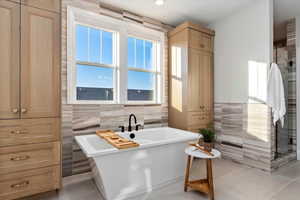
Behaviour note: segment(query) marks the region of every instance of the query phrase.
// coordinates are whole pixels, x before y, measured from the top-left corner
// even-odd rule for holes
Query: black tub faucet
[[[137,124],[137,120],[135,115],[134,114],[130,114],[129,118],[129,122],[128,131],[131,132],[132,131],[132,127],[131,122],[132,116],[134,119],[135,126]]]
[[[141,124],[137,124],[137,120],[135,115],[134,114],[130,114],[129,119],[128,133],[129,132],[133,131],[132,130],[132,127],[131,122],[132,116],[134,118],[135,128],[136,131],[138,131],[139,127],[142,127]]]

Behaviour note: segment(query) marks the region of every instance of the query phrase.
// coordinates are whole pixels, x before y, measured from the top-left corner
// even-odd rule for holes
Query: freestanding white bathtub
[[[155,128],[142,130],[135,133],[136,137],[134,140],[140,144],[140,147],[122,150],[118,150],[96,135],[76,136],[75,139],[90,161],[95,182],[104,198],[108,200],[122,200],[145,193],[150,192],[154,189],[175,181],[184,175],[185,167],[185,156],[184,151],[189,141],[197,140],[200,136],[194,133],[167,127],[162,128]],[[128,138],[130,133],[117,133]]]

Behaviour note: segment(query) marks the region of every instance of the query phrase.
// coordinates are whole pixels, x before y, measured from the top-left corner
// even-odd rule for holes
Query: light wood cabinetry
[[[52,142],[50,143],[44,143],[27,145],[23,145],[8,147],[4,147],[0,148],[0,174],[6,174],[12,172],[24,171],[25,170],[34,169],[38,167],[45,167],[54,165],[58,165],[60,162],[60,142]]]
[[[0,97],[1,101],[0,106],[0,119],[10,119],[19,118],[19,58],[20,36],[19,32],[20,20],[20,6],[14,2],[8,1],[0,1],[0,59],[1,63],[0,72]]]
[[[0,73],[0,187],[0,199],[10,200],[19,198],[38,193],[60,188],[61,180],[61,172],[60,113],[60,16],[56,6],[54,10],[52,5],[59,6],[60,1],[45,0],[17,1],[0,0],[0,58],[1,62]]]
[[[28,144],[45,142],[60,141],[60,118],[40,118],[38,119],[30,119],[8,120],[0,120],[0,147],[12,146],[13,145]]]
[[[213,44],[214,32],[189,22],[187,22],[172,30],[169,34],[170,59],[169,74],[169,125],[172,127],[198,132],[200,128],[206,128],[213,120]]]
[[[39,8],[39,9],[43,9],[55,12],[60,12],[60,0],[21,0],[21,3],[26,5],[29,6]]]
[[[21,82],[21,114],[22,118],[53,117],[59,117],[59,104],[60,100],[59,96],[60,92],[60,48],[59,19],[59,14],[38,9],[32,7],[22,6],[21,17],[22,21],[21,42],[22,50],[21,61],[22,65]]]
[[[61,174],[59,166],[50,166],[52,167],[41,168],[19,172],[6,174],[0,174],[0,199],[6,200],[10,200],[31,195],[38,193],[54,190],[60,187],[60,174]]]
[[[188,106],[187,108],[188,112],[198,111],[201,115],[201,118],[204,124],[210,123],[213,110],[213,77],[212,58],[212,54],[208,52],[201,51],[201,50],[189,48],[188,76]]]

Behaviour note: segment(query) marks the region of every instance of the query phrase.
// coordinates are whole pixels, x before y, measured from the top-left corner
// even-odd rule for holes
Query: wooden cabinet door
[[[213,71],[212,54],[208,52],[203,52],[202,50],[201,55],[201,66],[203,75],[202,76],[200,85],[201,85],[200,91],[203,96],[202,97],[203,105],[202,109],[200,106],[201,111],[203,112],[208,123],[212,122],[212,117],[214,100],[213,95],[213,80],[214,74],[213,76]]]
[[[47,10],[56,12],[60,12],[60,8],[61,0],[21,0],[21,3],[26,5],[42,9],[46,9]]]
[[[187,51],[189,51],[188,66],[188,79],[187,77],[188,83],[188,111],[200,111],[200,107],[202,107],[204,99],[203,100],[204,95],[203,95],[201,90],[203,86],[202,84],[203,80],[202,75],[203,77],[203,69],[201,65],[202,60],[201,56],[202,57],[201,51],[196,49],[191,48]]]
[[[195,111],[200,112],[201,116],[205,116],[203,119],[203,123],[207,123],[211,117],[213,101],[213,81],[212,54],[202,51],[195,49],[189,49],[189,54],[188,77],[188,103],[188,111]]]
[[[20,5],[13,2],[1,0],[0,3],[0,68],[0,119],[14,119],[19,118],[19,59],[19,43],[20,33],[19,29],[20,23]]]
[[[59,15],[55,13],[26,6],[22,6],[21,36],[21,107],[21,118],[59,117],[60,93],[60,48]]]

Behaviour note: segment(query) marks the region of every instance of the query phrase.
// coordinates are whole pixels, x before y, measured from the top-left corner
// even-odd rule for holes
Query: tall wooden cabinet
[[[198,25],[186,22],[169,32],[169,73],[169,126],[186,130],[197,132],[202,128],[208,127],[213,121],[213,51],[214,31],[206,29]]]
[[[60,126],[60,0],[0,0],[0,93],[0,199],[10,200],[51,190],[60,189],[61,179],[61,159]]]

